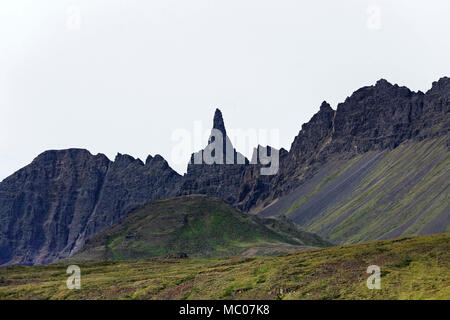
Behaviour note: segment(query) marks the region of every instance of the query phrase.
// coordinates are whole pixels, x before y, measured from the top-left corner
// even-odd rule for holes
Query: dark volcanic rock
[[[407,139],[418,137],[423,138],[449,133],[450,78],[442,78],[438,82],[434,82],[432,88],[425,95],[421,92],[412,92],[408,88],[390,84],[385,80],[378,81],[375,86],[364,87],[358,90],[343,103],[338,105],[334,123],[333,142],[330,146],[329,152],[353,151],[361,153],[371,150],[393,149]]]
[[[442,77],[439,81],[433,82],[432,87],[429,91],[427,91],[424,97],[422,113],[417,115],[413,118],[414,122],[414,134],[419,136],[420,138],[443,135],[450,132],[450,78],[446,77]]]
[[[159,156],[152,158],[146,165],[130,156],[119,154],[114,162],[109,161],[106,156],[100,154],[93,157],[87,150],[70,149],[57,151],[47,151],[40,155],[29,165],[4,180],[0,184],[0,265],[9,263],[32,264],[47,263],[68,256],[79,248],[89,236],[105,228],[122,218],[129,210],[150,200],[174,195],[181,178],[177,173],[170,169],[164,159]]]
[[[208,144],[204,149],[192,155],[184,180],[178,195],[203,194],[220,198],[227,202],[244,211],[249,211],[255,206],[258,201],[262,201],[270,192],[270,186],[271,176],[261,176],[260,171],[262,166],[259,155],[259,150],[263,150],[265,155],[270,156],[272,152],[279,152],[281,158],[287,155],[287,150],[277,150],[269,146],[266,147],[258,146],[254,151],[251,162],[234,149],[227,135],[221,111],[217,108],[213,120],[213,129],[219,130],[222,134],[224,138],[223,155],[222,164],[208,164],[204,162],[198,163],[195,162],[196,157],[200,157],[213,146],[211,144],[215,139],[209,139]]]
[[[47,151],[40,155],[29,165],[4,180],[0,185],[0,264],[11,263],[31,264],[49,261],[56,257],[59,253],[68,252],[81,231],[86,222],[86,215],[93,211],[98,199],[100,190],[109,165],[109,160],[103,155],[92,156],[87,150],[70,149],[62,151]],[[77,212],[83,213],[78,216]]]
[[[302,129],[295,138],[291,146],[289,153],[281,163],[281,167],[279,176],[280,180],[276,182],[276,185],[283,185],[285,190],[294,186],[301,179],[304,168],[309,166],[311,162],[319,156],[324,147],[328,145],[331,141],[331,137],[334,131],[333,125],[335,116],[335,112],[328,103],[324,101],[320,107],[319,112],[314,115],[308,123],[302,125]]]
[[[238,200],[238,196],[242,178],[246,167],[249,162],[244,156],[236,151],[232,145],[226,133],[221,111],[216,109],[213,121],[213,129],[219,130],[223,136],[223,153],[220,163],[207,164],[203,159],[203,155],[211,148],[214,141],[214,137],[210,137],[208,144],[204,149],[191,156],[191,160],[188,166],[186,175],[184,177],[184,181],[178,195],[201,194],[218,197],[231,204],[235,204]],[[201,158],[201,163],[195,160]],[[240,160],[243,164],[238,164],[238,160]]]
[[[215,112],[213,120],[213,129],[216,129],[222,132],[222,133],[225,137],[227,135],[223,119],[222,112],[219,110],[221,109],[216,109]]]
[[[416,117],[420,116],[423,104],[423,94],[411,92],[408,88],[390,84],[385,80],[379,80],[375,86],[365,87],[356,91],[351,97],[347,98],[345,102],[338,105],[334,125],[333,141],[330,151],[339,152],[346,151],[365,152],[369,150],[393,148],[406,139],[411,138],[412,134],[412,117]]]

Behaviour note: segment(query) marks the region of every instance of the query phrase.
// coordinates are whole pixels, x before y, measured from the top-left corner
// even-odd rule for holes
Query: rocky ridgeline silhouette
[[[225,148],[224,157],[233,157],[235,164],[194,164],[194,153],[186,174],[181,176],[171,169],[161,156],[149,157],[145,163],[130,156],[118,154],[113,162],[102,154],[92,155],[87,150],[75,149],[43,152],[29,165],[0,182],[0,264],[35,264],[48,263],[71,255],[80,249],[88,238],[120,220],[132,209],[152,200],[187,194],[203,194],[218,197],[246,212],[257,212],[311,177],[333,154],[348,158],[372,150],[391,149],[408,139],[420,139],[448,135],[450,126],[450,79],[445,77],[434,83],[428,93],[412,92],[408,88],[390,84],[385,80],[380,80],[373,86],[364,87],[356,91],[334,110],[325,101],[308,123],[302,125],[302,129],[294,140],[289,151],[258,146],[252,158],[258,157],[260,150],[270,154],[276,151],[279,155],[279,169],[275,175],[261,175],[261,164],[253,164],[233,148]],[[220,132],[228,139],[221,111],[216,109],[212,127]],[[238,163],[237,158],[243,159],[243,164]]]

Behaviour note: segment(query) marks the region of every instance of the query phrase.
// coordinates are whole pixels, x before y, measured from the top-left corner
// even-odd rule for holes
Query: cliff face
[[[153,199],[173,196],[182,177],[168,167],[167,163],[159,156],[148,159],[146,164],[129,156],[119,154],[113,163],[103,155],[92,156],[87,150],[70,149],[58,151],[47,151],[40,155],[29,165],[4,180],[0,185],[0,265],[8,263],[33,264],[47,263],[69,255],[82,246],[86,238],[100,231],[121,219],[128,211]]]
[[[393,149],[407,139],[413,138],[422,139],[426,137],[434,137],[448,133],[449,126],[450,90],[450,78],[443,78],[433,83],[432,88],[426,93],[410,91],[408,88],[390,84],[385,80],[378,81],[375,86],[365,87],[356,91],[351,97],[347,98],[345,102],[338,105],[334,124],[333,141],[330,151],[349,151],[353,149],[359,153],[371,150]]]

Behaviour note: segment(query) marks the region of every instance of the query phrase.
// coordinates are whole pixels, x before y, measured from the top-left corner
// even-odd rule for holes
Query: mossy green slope
[[[296,199],[287,201],[282,198],[277,205],[279,209],[268,208],[266,215],[286,214],[304,228],[320,235],[335,243],[354,243],[372,240],[446,232],[450,231],[450,153],[448,145],[449,136],[444,136],[438,139],[428,139],[421,141],[408,141],[389,151],[372,152],[349,160],[337,160],[327,172],[320,175],[320,179],[313,180],[296,190],[299,195]]]
[[[0,268],[0,299],[446,299],[450,299],[450,234],[434,235],[381,241],[306,251],[282,256],[214,258],[164,259],[156,258],[138,261],[103,262],[79,264],[81,271],[81,290],[68,290],[66,286],[68,264],[28,267],[17,266]],[[381,269],[381,290],[369,290],[365,284],[369,276],[366,272],[369,265],[378,265]]]
[[[303,231],[288,221],[279,221],[271,219],[262,219],[238,211],[219,199],[198,195],[191,195],[152,202],[131,212],[120,222],[89,240],[81,252],[69,259],[106,260],[139,259],[178,253],[185,253],[190,256],[197,257],[207,257],[226,256],[242,254],[249,255],[267,252],[273,254],[298,250],[310,247],[320,247],[331,245],[316,235]]]
[[[440,139],[411,143],[406,143],[387,153],[383,157],[345,200],[330,207],[309,223],[305,227],[320,234],[326,234],[332,241],[341,242],[358,242],[370,240],[448,231],[450,230],[450,153],[447,149],[446,139]]]

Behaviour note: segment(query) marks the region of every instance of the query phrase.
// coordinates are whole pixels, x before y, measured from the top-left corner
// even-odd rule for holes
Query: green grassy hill
[[[301,230],[291,222],[271,219],[261,219],[254,216],[239,212],[221,200],[200,195],[193,195],[155,201],[133,211],[117,224],[95,236],[87,242],[82,251],[68,260],[110,260],[139,259],[181,253],[194,257],[211,257],[215,256],[277,254],[315,247],[322,247],[331,245],[318,236]]]
[[[98,262],[80,264],[81,272],[81,290],[67,290],[66,285],[68,264],[29,267],[17,266],[0,268],[0,299],[450,299],[450,233],[412,238],[404,238],[299,252],[282,256],[215,258],[164,259],[158,258],[136,261]],[[366,271],[368,266],[374,264],[381,267],[381,290],[369,290],[366,286],[368,275]]]
[[[446,232],[450,231],[450,151],[448,143],[449,135],[436,139],[428,139],[421,141],[408,141],[389,151],[374,151],[354,157],[350,160],[338,159],[331,161],[317,172],[313,178],[260,213],[261,216],[271,216],[286,215],[308,231],[314,232],[336,243],[356,243],[366,241]]]

